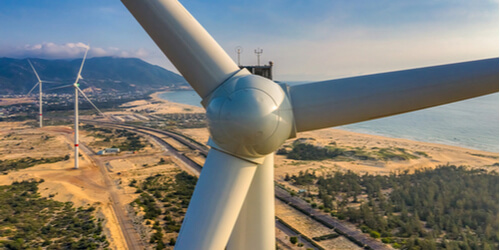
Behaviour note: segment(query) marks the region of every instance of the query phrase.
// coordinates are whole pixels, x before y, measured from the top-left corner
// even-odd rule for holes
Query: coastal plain
[[[150,138],[142,137],[145,147],[137,152],[123,152],[115,156],[95,156],[94,153],[101,149],[98,142],[103,140],[92,135],[89,131],[82,130],[81,142],[87,150],[81,150],[81,166],[79,170],[73,170],[73,157],[72,128],[67,126],[53,126],[38,128],[29,125],[25,122],[10,122],[2,121],[0,125],[0,160],[11,160],[29,156],[33,158],[70,156],[67,160],[36,165],[31,167],[7,172],[0,176],[0,185],[9,185],[16,181],[32,179],[42,179],[46,180],[40,186],[41,195],[62,202],[70,201],[77,206],[93,205],[97,207],[96,217],[105,219],[103,225],[112,249],[126,249],[126,243],[117,221],[117,216],[113,210],[110,189],[119,197],[117,201],[120,206],[126,207],[139,196],[129,184],[134,180],[141,181],[150,176],[160,174],[171,175],[178,172],[180,164],[167,153],[160,145]],[[328,174],[337,171],[351,171],[363,174],[386,175],[403,171],[411,172],[417,169],[432,168],[442,165],[466,166],[498,172],[498,153],[475,150],[446,145],[356,133],[337,129],[322,129],[322,130],[300,133],[286,142],[284,147],[290,146],[298,140],[320,147],[324,147],[333,145],[338,148],[362,150],[369,153],[381,149],[396,149],[415,156],[409,159],[401,160],[326,159],[321,161],[288,159],[285,155],[275,155],[275,181],[293,189],[298,189],[284,181],[285,175],[296,175],[302,171],[315,172],[316,175]],[[156,92],[149,100],[140,100],[123,104],[121,110],[107,113],[114,116],[133,116],[137,114],[159,115],[185,113],[204,113],[202,108],[162,100]],[[312,237],[328,233],[328,230],[313,226],[318,222],[305,219],[297,219],[290,223],[304,234]],[[207,128],[174,128],[174,130],[202,143],[207,143],[209,135]],[[292,212],[288,211],[286,205],[277,202],[277,213],[286,221],[298,216]],[[335,246],[334,242],[342,242],[337,249],[350,249],[350,242],[343,242],[343,238],[339,238],[332,243],[324,242],[328,248]],[[142,237],[147,240],[152,232],[141,224]],[[196,162],[203,163],[202,158],[193,153]],[[107,168],[107,173],[100,171],[101,164]],[[106,178],[111,179],[111,187],[106,184]],[[280,242],[287,242],[285,236]]]

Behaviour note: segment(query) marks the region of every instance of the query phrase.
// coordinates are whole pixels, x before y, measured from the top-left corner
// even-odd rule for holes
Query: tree
[[[285,181],[290,181],[291,179],[288,173],[286,173],[284,180]]]

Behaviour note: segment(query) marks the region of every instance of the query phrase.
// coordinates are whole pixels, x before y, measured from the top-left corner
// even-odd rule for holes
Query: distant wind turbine
[[[75,119],[74,126],[74,150],[75,158],[74,169],[78,169],[79,164],[78,159],[79,137],[79,123],[78,98],[78,94],[81,93],[84,98],[103,116],[105,116],[92,102],[79,87],[79,80],[84,78],[81,75],[81,74],[88,51],[90,47],[88,46],[86,50],[80,67],[75,81],[73,84],[59,87],[51,89],[52,90],[73,87],[75,91],[74,98],[75,98],[74,109],[74,115]]]
[[[41,129],[43,126],[43,118],[42,99],[42,83],[57,83],[57,82],[42,80],[40,78],[38,74],[33,65],[29,59],[27,59],[32,69],[38,80],[38,81],[28,93],[27,95],[30,95],[32,91],[37,87],[35,86],[39,86],[39,123]]]
[[[296,137],[296,133],[342,125],[399,114],[492,93],[498,92],[499,62],[497,58],[355,77],[291,86],[275,83],[268,79],[250,74],[248,70],[239,67],[184,7],[177,0],[121,0],[124,4],[160,48],[203,100],[202,104],[206,109],[210,135],[209,143],[211,147],[190,202],[175,246],[176,250],[209,249],[255,249],[270,250],[275,249],[275,226],[273,169],[274,153],[287,139]]]

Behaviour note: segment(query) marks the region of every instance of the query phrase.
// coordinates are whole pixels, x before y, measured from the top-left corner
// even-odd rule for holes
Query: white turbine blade
[[[39,82],[37,82],[33,87],[27,94],[28,95],[30,95],[33,90],[41,83]]]
[[[36,71],[34,67],[29,59],[27,59],[29,63],[37,78],[39,82],[41,81],[39,76]]]
[[[123,3],[133,15],[159,47],[199,95],[204,98],[222,83],[239,70],[238,66],[220,46],[183,6],[177,0],[152,0],[148,1],[126,0],[122,0]]]
[[[79,69],[75,83],[78,83],[78,80],[82,78],[81,75],[82,70],[85,62],[88,51],[90,47],[87,47],[87,48],[84,54],[84,57],[83,57],[81,65]]]
[[[67,85],[51,88],[46,90],[46,91],[50,91],[60,89],[72,87],[74,87],[74,84],[70,84],[72,85]]]
[[[98,111],[100,115],[105,116],[96,106],[86,95],[79,87],[76,87],[78,90],[91,105]]]
[[[229,239],[232,230],[236,222],[237,218],[246,196],[257,167],[256,164],[249,162],[214,149],[210,149],[209,153],[192,197],[179,234],[175,248],[178,249],[224,249]]]
[[[491,93],[498,92],[499,76],[499,58],[490,59],[437,66],[341,79],[293,86],[289,88],[290,98],[292,102],[296,128],[297,132],[305,131],[348,124],[402,113],[462,100]]]
[[[258,166],[242,208],[232,232],[227,248],[229,250],[275,249],[275,212],[274,201],[275,197],[274,192],[274,155],[273,153],[266,156],[263,164]]]
[[[59,84],[62,82],[53,81],[42,80],[40,81],[44,83],[55,84]]]

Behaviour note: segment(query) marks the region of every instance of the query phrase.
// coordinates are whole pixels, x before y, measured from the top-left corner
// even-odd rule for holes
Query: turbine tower
[[[295,137],[296,133],[358,122],[407,112],[492,93],[498,91],[498,58],[341,79],[294,86],[280,85],[268,79],[250,74],[246,69],[239,69],[237,65],[207,32],[177,0],[152,0],[146,1],[122,0],[123,3],[198,94],[202,97],[202,104],[206,110],[210,134],[209,144],[211,148],[189,205],[176,245],[176,249],[275,249],[274,214],[273,153],[285,140]]]
[[[81,65],[77,74],[75,82],[73,84],[59,87],[51,89],[52,90],[73,87],[75,92],[74,93],[74,119],[75,117],[74,124],[74,153],[75,157],[74,162],[74,169],[78,169],[79,167],[78,151],[79,145],[79,117],[78,96],[80,92],[84,98],[103,116],[105,115],[96,107],[79,87],[79,80],[84,78],[81,75],[81,74],[86,58],[88,51],[90,47],[87,46]]]
[[[27,95],[31,95],[29,94],[35,89],[38,84],[39,88],[39,125],[41,129],[43,126],[43,118],[42,99],[42,83],[57,83],[51,81],[41,80],[38,74],[33,65],[29,59],[27,59],[38,81],[28,93]]]

